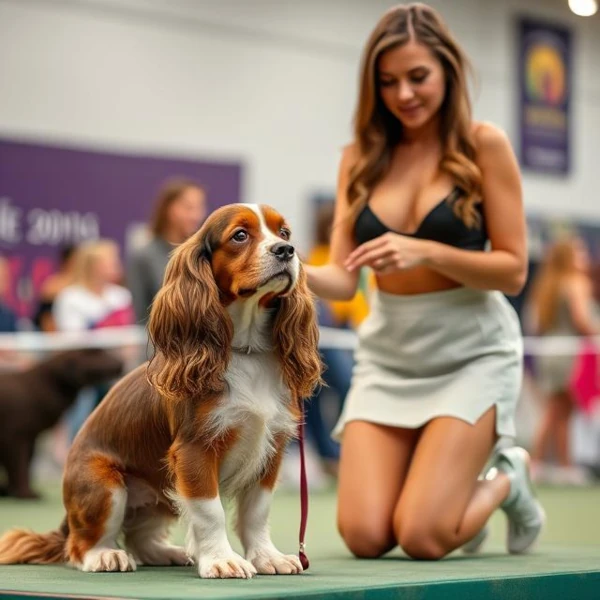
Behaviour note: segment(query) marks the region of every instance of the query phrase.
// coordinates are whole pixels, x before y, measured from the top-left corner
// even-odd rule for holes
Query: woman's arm
[[[525,284],[527,273],[526,229],[522,203],[522,195],[519,168],[510,144],[504,133],[490,125],[481,125],[476,132],[477,162],[483,174],[483,209],[488,233],[491,244],[491,251],[474,251],[461,249],[434,241],[417,239],[394,233],[387,233],[362,245],[350,254],[345,266],[351,271],[365,265],[373,267],[379,275],[411,268],[418,265],[424,265],[464,285],[478,289],[494,289],[513,295],[518,294]]]
[[[483,177],[483,207],[491,248],[491,252],[472,252],[434,243],[430,247],[426,264],[440,273],[468,286],[480,289],[496,289],[513,296],[518,294],[525,284],[527,275],[527,257],[526,232],[519,167],[508,139],[502,131],[491,125],[481,124],[476,132],[477,162]]]
[[[350,168],[355,160],[355,149],[351,146],[344,149],[339,170],[335,211],[331,235],[329,262],[322,266],[304,265],[309,288],[319,297],[331,300],[347,300],[352,299],[356,292],[359,274],[347,270],[344,266],[344,261],[355,247],[352,232],[353,221],[349,215],[349,205],[346,193]]]
[[[588,278],[582,276],[578,276],[571,279],[565,290],[568,306],[573,324],[577,330],[582,335],[589,336],[598,335],[600,331],[599,323],[594,321],[592,311],[593,298],[592,289],[592,285]]]

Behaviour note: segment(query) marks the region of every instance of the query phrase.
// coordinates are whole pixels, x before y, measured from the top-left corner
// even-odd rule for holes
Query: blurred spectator
[[[41,288],[39,296],[39,304],[33,319],[35,325],[39,330],[47,332],[56,331],[56,325],[53,318],[52,309],[54,301],[59,292],[67,286],[73,283],[76,248],[74,245],[69,245],[62,248],[59,255],[59,262],[57,272],[48,277],[44,282]]]
[[[578,239],[567,239],[556,243],[550,247],[532,284],[528,310],[529,329],[538,336],[591,336],[600,333],[599,323],[594,320],[593,309],[592,282],[589,274],[590,264],[588,253],[582,241]],[[535,360],[535,372],[536,380],[546,399],[544,413],[534,438],[532,453],[534,464],[534,475],[540,480],[550,471],[545,463],[552,449],[559,468],[553,470],[552,480],[567,483],[582,483],[586,479],[581,470],[573,467],[570,455],[570,420],[576,405],[572,384],[573,371],[577,355],[550,354],[537,356]]]
[[[156,293],[162,285],[165,270],[171,251],[196,231],[206,217],[206,198],[204,189],[193,181],[182,179],[175,179],[167,182],[159,193],[149,225],[151,239],[145,246],[132,252],[127,267],[127,284],[132,294],[137,323],[146,323],[148,311]]]
[[[331,228],[333,224],[334,210],[334,202],[322,202],[317,211],[315,229],[315,244],[310,253],[307,262],[312,265],[318,266],[326,264],[329,258]],[[365,293],[360,289],[351,301],[328,301],[327,305],[334,321],[334,326],[343,327],[349,327],[356,329],[369,312],[368,302]]]
[[[76,251],[73,282],[62,289],[55,298],[52,313],[58,331],[80,331],[112,326],[131,325],[134,320],[131,292],[117,283],[122,279],[122,268],[117,244],[110,240],[100,240],[85,243]]]
[[[103,239],[82,244],[76,251],[73,283],[65,287],[55,298],[52,313],[58,331],[79,331],[92,330],[101,328],[132,325],[135,319],[133,311],[131,293],[124,287],[115,283],[121,281],[123,271],[117,244],[110,240]],[[71,441],[87,417],[104,396],[109,387],[103,385],[84,390],[67,416],[69,424],[68,440],[64,445]]]
[[[338,396],[340,411],[349,388],[354,361],[352,351],[336,348],[322,348],[321,353],[325,365],[324,378],[327,388],[321,389],[306,406],[306,428],[309,438],[316,446],[324,470],[331,475],[336,475],[339,458],[339,444],[330,438],[331,431],[339,415],[339,411],[329,419],[325,419],[323,402],[324,396],[332,391]],[[351,301],[329,302],[317,299],[319,322],[320,326],[355,329],[368,314],[368,305],[364,294],[360,289]],[[308,264],[319,265],[326,264],[329,257],[329,245],[334,213],[334,204],[328,202],[320,205],[316,214],[315,235],[315,244],[307,260]]]
[[[352,351],[339,348],[320,348],[325,370],[323,376],[326,387],[319,389],[305,405],[306,460],[308,483],[313,490],[326,486],[326,475],[337,477],[340,451],[339,444],[331,438],[331,431],[337,421],[349,388],[354,361]],[[331,327],[343,329],[356,329],[368,313],[368,304],[365,292],[360,289],[351,301],[327,301],[317,298],[316,303],[319,325],[323,327]],[[334,202],[320,202],[315,215],[314,232],[314,244],[305,262],[314,265],[326,264],[329,257],[331,228],[333,224]],[[282,465],[280,484],[284,487],[295,488],[299,486],[300,460],[297,445],[293,443]]]
[[[11,333],[17,331],[17,318],[15,313],[6,303],[5,298],[8,290],[9,280],[9,273],[8,264],[4,257],[0,257],[0,333]]]
[[[9,288],[10,280],[9,261],[0,255],[0,333],[9,334],[18,333],[21,324],[16,313],[10,306],[6,299]],[[33,355],[29,352],[8,349],[4,350],[0,348],[0,370],[12,370],[29,366],[33,360]]]

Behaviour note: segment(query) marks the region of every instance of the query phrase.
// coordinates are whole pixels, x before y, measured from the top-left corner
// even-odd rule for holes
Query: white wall
[[[340,147],[349,140],[361,47],[379,15],[395,2],[380,0],[49,0],[0,0],[0,135],[36,140],[82,144],[100,148],[169,153],[185,156],[241,158],[246,164],[245,201],[270,203],[286,212],[305,248],[310,234],[306,204],[312,192],[334,188]],[[523,174],[527,210],[600,219],[600,203],[596,202],[595,152],[600,130],[600,19],[583,20],[570,15],[565,0],[528,0],[526,12],[568,21],[576,33],[573,154],[574,172],[568,179]],[[513,37],[513,20],[525,4],[519,0],[436,0],[431,3],[441,10],[476,65],[480,91],[474,99],[476,117],[492,121],[505,128],[516,142],[516,103]]]

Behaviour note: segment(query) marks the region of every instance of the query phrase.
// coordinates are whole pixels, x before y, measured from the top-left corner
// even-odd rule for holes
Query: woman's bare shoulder
[[[352,142],[342,147],[341,161],[341,165],[346,167],[350,167],[357,162],[360,154],[358,145],[356,142]]]
[[[471,129],[477,152],[495,150],[511,145],[507,134],[503,129],[492,123],[485,121],[473,121]]]

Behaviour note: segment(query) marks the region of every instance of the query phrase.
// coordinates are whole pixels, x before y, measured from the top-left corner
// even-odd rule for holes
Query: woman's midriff
[[[462,285],[454,280],[446,277],[429,268],[420,266],[408,270],[386,275],[376,275],[376,280],[378,289],[388,294],[407,295],[411,295],[443,291],[459,287]]]

